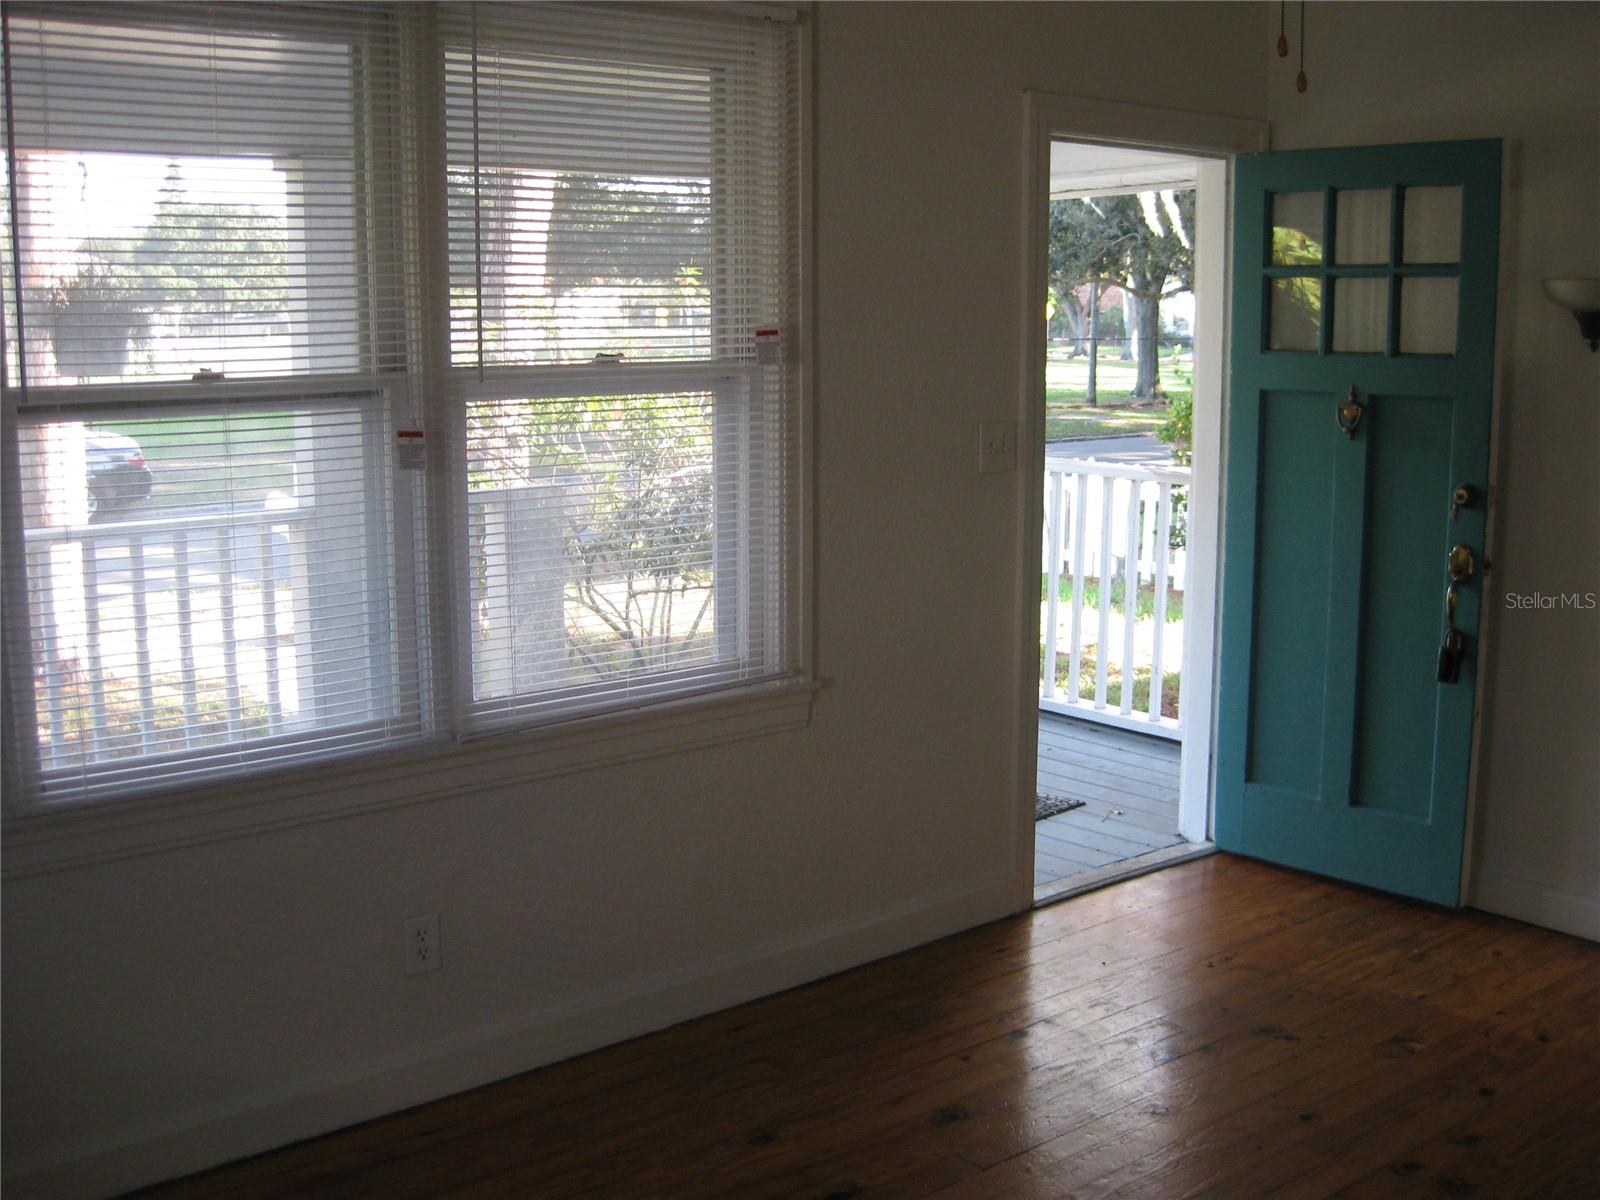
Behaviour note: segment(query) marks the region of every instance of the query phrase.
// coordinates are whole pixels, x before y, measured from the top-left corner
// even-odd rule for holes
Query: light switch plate
[[[1013,419],[980,423],[980,447],[979,470],[980,474],[1015,470],[1017,465],[1017,423]]]

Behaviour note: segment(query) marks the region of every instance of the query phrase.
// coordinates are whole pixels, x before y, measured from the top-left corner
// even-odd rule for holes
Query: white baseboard
[[[1479,869],[1473,876],[1468,903],[1475,908],[1600,942],[1600,899],[1564,892],[1544,885],[1497,872]]]
[[[170,1114],[112,1137],[56,1150],[31,1160],[17,1152],[5,1175],[7,1197],[71,1200],[105,1196],[194,1172],[426,1102],[787,989],[1016,912],[1015,880],[1009,875],[861,918],[754,952],[576,996],[558,1005],[270,1091],[245,1094],[198,1109]]]

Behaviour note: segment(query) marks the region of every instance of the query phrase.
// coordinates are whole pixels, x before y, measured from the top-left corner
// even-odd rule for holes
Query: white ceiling
[[[1198,159],[1169,153],[1095,144],[1057,141],[1052,143],[1050,167],[1050,197],[1056,199],[1154,190],[1192,188],[1197,181]]]

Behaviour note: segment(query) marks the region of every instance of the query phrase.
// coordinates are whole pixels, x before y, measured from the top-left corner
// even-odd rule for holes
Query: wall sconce
[[[1551,300],[1574,314],[1579,324],[1582,337],[1589,342],[1591,351],[1600,350],[1600,279],[1571,278],[1567,279],[1548,279],[1543,282],[1544,291]]]

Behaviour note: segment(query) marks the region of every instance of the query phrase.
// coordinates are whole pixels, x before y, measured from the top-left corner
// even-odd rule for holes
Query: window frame
[[[773,646],[787,669],[736,684],[591,712],[580,707],[546,722],[455,740],[450,719],[460,684],[462,610],[455,607],[467,582],[458,562],[465,554],[465,487],[457,502],[447,464],[463,443],[464,406],[450,403],[448,287],[437,283],[423,315],[426,360],[392,374],[390,347],[371,346],[378,371],[293,378],[292,392],[383,390],[402,407],[417,390],[429,435],[423,495],[401,484],[402,471],[390,470],[392,571],[404,572],[417,557],[437,563],[425,590],[395,582],[395,595],[413,608],[396,619],[435,620],[438,634],[418,651],[417,734],[406,742],[363,750],[315,765],[267,765],[238,776],[136,794],[26,806],[15,801],[36,740],[17,738],[17,703],[7,724],[4,877],[15,877],[466,794],[806,727],[818,687],[813,662],[812,432],[813,224],[812,28],[805,14],[744,4],[737,19],[794,21],[794,178],[785,186],[793,225],[788,285],[793,293],[794,327],[782,331],[791,384],[783,398],[785,536],[775,549],[784,582],[766,606],[783,627]],[[448,280],[444,188],[442,58],[431,6],[402,6],[402,52],[425,77],[420,86],[429,99],[412,131],[422,160],[423,270],[432,280]],[[202,385],[185,382],[71,385],[72,403],[153,404],[215,396],[267,396],[278,381],[246,378]],[[6,435],[0,442],[5,507],[19,513],[16,389],[6,388]],[[718,374],[715,362],[690,360],[607,369],[632,392],[649,391],[645,372]],[[14,603],[22,558],[20,522],[6,521],[4,530],[5,598]],[[433,513],[407,554],[401,552],[397,535],[424,494]],[[2,664],[7,701],[18,696],[16,647],[8,645]],[[569,385],[600,376],[585,366],[540,367]],[[60,407],[66,395],[35,389],[27,408]],[[381,260],[396,248],[380,245],[373,253]],[[32,694],[25,675],[21,694]]]

